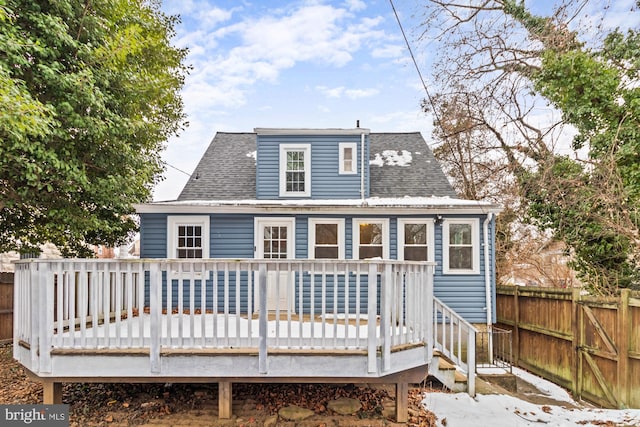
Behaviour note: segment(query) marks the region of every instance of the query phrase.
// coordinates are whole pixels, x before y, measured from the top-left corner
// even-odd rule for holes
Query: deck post
[[[383,366],[382,371],[387,373],[391,368],[391,336],[390,332],[391,320],[391,304],[393,300],[393,293],[396,283],[394,283],[393,276],[392,267],[389,263],[384,266],[384,276],[382,277],[381,298],[380,329],[380,338],[382,341],[382,358]]]
[[[259,374],[267,374],[267,328],[268,324],[267,305],[267,269],[266,264],[262,263],[259,266],[259,280],[258,284],[259,288],[259,335],[258,339],[259,349]]]
[[[162,317],[161,318],[162,308],[162,272],[158,263],[151,263],[150,268],[150,281],[149,285],[150,293],[150,371],[155,374],[160,373],[160,356],[161,338],[160,334]]]
[[[28,271],[30,291],[30,295],[28,297],[31,304],[30,311],[31,318],[30,321],[30,348],[31,364],[30,369],[36,373],[39,373],[40,369],[39,347],[40,331],[40,314],[43,309],[40,294],[40,276],[39,265],[35,264],[31,264]]]
[[[232,382],[218,382],[218,396],[219,418],[223,419],[227,419],[231,418],[232,414]]]
[[[368,356],[368,373],[377,373],[377,330],[376,320],[377,310],[377,264],[369,263],[368,282],[367,322],[368,335],[367,333]]]
[[[47,405],[58,404],[62,404],[62,383],[49,380],[44,380],[42,384],[43,384],[43,404]]]
[[[408,420],[408,383],[404,382],[396,383],[396,422],[401,423],[406,423]]]

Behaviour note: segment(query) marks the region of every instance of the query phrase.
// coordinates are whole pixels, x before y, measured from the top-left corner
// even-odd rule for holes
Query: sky
[[[182,93],[190,126],[177,137],[169,140],[163,158],[168,164],[165,179],[155,188],[154,201],[176,199],[216,132],[252,132],[254,128],[354,128],[358,119],[361,126],[375,132],[396,131],[421,131],[425,137],[431,135],[432,119],[421,111],[420,104],[425,92],[410,57],[389,0],[303,1],[258,1],[164,0],[164,13],[182,17],[173,45],[190,48],[187,63],[193,67]],[[419,1],[394,1],[408,37],[415,39],[416,20],[420,13]]]
[[[181,22],[176,28],[175,46],[190,49],[186,62],[193,68],[182,91],[189,126],[176,137],[169,139],[163,158],[167,165],[164,180],[155,187],[154,201],[175,200],[216,132],[252,132],[254,128],[354,128],[358,119],[361,126],[375,132],[421,132],[429,144],[434,120],[419,107],[426,92],[415,68],[389,0],[163,0],[162,10],[167,14],[180,16]],[[420,40],[424,0],[394,0],[394,4],[425,81],[429,85],[429,67],[436,53],[429,41]],[[605,18],[609,27],[637,22],[638,15],[627,13],[635,0],[602,0],[610,5]],[[540,6],[549,1],[529,0],[528,4],[538,13],[544,13]]]

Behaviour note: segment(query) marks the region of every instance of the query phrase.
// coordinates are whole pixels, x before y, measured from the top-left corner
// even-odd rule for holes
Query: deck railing
[[[468,394],[475,397],[476,353],[476,337],[477,329],[436,297],[433,300],[434,307],[433,312],[434,318],[433,336],[434,347],[461,369],[467,377]]]
[[[403,346],[423,344],[432,348],[433,290],[433,265],[429,263],[375,260],[268,260],[246,259],[169,260],[165,259],[107,260],[66,259],[62,260],[26,260],[16,263],[16,275],[14,344],[30,348],[31,370],[37,373],[51,373],[51,355],[54,350],[144,349],[150,353],[151,372],[159,372],[161,351],[200,349],[254,349],[258,351],[260,372],[266,371],[268,352],[278,350],[345,350],[366,352],[369,373],[377,370],[377,355],[381,355],[383,372],[389,369],[392,349]]]

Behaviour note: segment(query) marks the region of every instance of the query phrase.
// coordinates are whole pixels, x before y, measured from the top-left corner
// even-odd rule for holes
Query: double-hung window
[[[479,219],[456,220],[445,220],[443,224],[443,274],[480,274],[480,253],[479,230]]]
[[[285,197],[309,197],[311,194],[311,150],[309,144],[280,144],[280,166],[280,188],[279,195]]]
[[[378,258],[389,259],[389,244],[388,240],[389,232],[389,223],[388,219],[353,219],[353,259],[359,259]]]
[[[398,259],[410,261],[434,261],[433,220],[429,219],[424,219],[415,218],[411,219],[398,219]]]
[[[309,218],[309,259],[345,259],[345,245],[344,240],[345,232],[344,219]]]
[[[339,174],[357,174],[357,143],[339,143]]]
[[[167,258],[209,258],[209,216],[168,216],[167,245]]]

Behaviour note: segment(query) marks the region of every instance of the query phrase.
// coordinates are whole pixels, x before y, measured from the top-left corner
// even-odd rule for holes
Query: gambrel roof
[[[370,197],[393,198],[408,196],[413,197],[449,197],[456,198],[456,194],[423,137],[418,131],[409,133],[369,133],[370,149]],[[177,201],[198,200],[247,200],[256,199],[256,133],[236,133],[218,132],[214,137],[191,177],[178,197]]]

